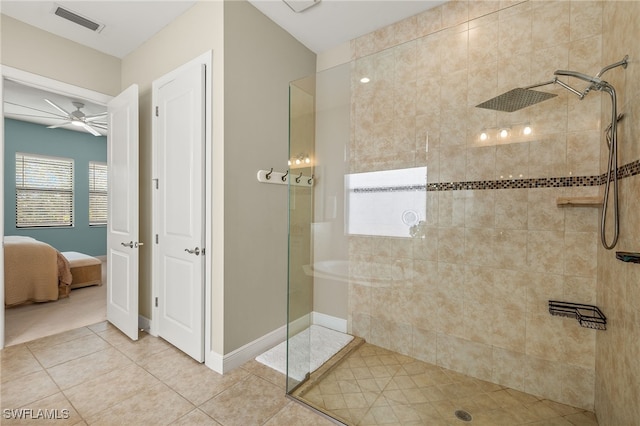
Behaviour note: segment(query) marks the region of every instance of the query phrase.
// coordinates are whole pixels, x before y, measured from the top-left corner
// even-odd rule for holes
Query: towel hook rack
[[[312,187],[314,184],[315,175],[309,176],[302,173],[293,175],[288,168],[284,172],[274,171],[274,167],[266,170],[258,170],[257,177],[258,182],[283,185],[287,185],[307,187]]]

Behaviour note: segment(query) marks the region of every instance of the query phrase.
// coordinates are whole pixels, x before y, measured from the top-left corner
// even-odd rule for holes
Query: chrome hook
[[[289,170],[287,169],[286,173],[281,177],[282,182],[286,182],[288,174],[289,174]]]
[[[300,180],[303,175],[302,171],[299,176],[295,178],[296,183],[300,183]]]
[[[273,166],[268,173],[266,173],[265,177],[268,181],[269,179],[270,181],[271,175],[273,172]]]

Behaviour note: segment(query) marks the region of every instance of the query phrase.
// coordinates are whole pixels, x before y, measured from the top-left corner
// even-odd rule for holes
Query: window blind
[[[73,160],[69,159],[21,153],[16,153],[16,227],[50,227],[73,226]]]
[[[107,225],[107,186],[108,182],[107,177],[107,163],[91,162],[89,164],[89,225]]]

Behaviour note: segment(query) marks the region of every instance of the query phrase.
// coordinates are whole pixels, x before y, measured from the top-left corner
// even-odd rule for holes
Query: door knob
[[[135,243],[134,244],[136,248],[140,246],[142,246],[145,244],[141,242],[137,242]]]
[[[184,250],[190,254],[195,254],[197,257],[200,253],[200,250],[197,246],[196,248],[192,250],[190,249],[186,249]]]
[[[121,245],[125,247],[128,247],[133,248],[134,246],[134,245],[133,241],[131,241],[128,243],[121,242]]]

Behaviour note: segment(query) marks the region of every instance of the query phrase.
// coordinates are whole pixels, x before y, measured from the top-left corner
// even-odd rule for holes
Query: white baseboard
[[[149,332],[151,328],[151,320],[139,314],[138,319],[138,328],[147,332]]]
[[[211,351],[208,355],[208,357],[205,353],[205,365],[212,370],[220,374],[224,374],[224,356],[216,352]]]
[[[285,325],[225,355],[221,355],[211,351],[208,362],[205,363],[208,367],[221,374],[224,374],[240,366],[282,342],[286,340],[286,325]]]
[[[210,352],[205,361],[205,365],[220,374],[224,374],[240,366],[277,345],[286,340],[287,326],[285,325],[225,355],[220,354],[216,352]],[[316,312],[311,313],[312,323],[334,330],[345,333],[347,329],[347,320]],[[301,331],[308,327],[310,316],[305,314],[304,316],[291,322],[291,330],[297,330]]]
[[[313,324],[318,325],[337,331],[344,333],[348,332],[347,331],[347,320],[317,312],[312,312]]]

